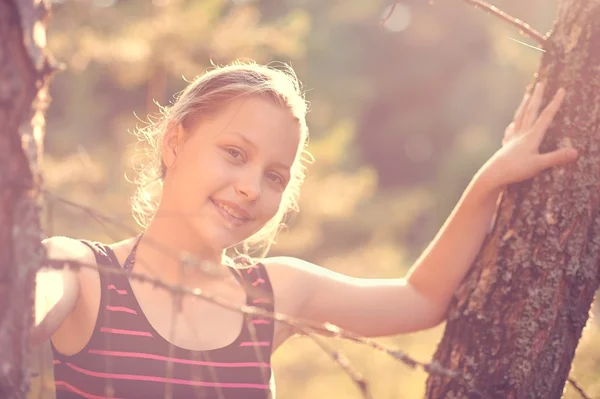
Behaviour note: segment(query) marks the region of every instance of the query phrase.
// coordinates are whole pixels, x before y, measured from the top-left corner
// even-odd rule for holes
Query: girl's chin
[[[205,244],[216,251],[222,251],[239,245],[250,237],[255,233],[255,228],[251,228],[251,226],[244,226],[245,228],[239,226],[235,227],[227,226],[221,223],[203,223],[202,225],[198,225],[196,230],[199,239],[205,242]]]
[[[247,237],[237,237],[230,233],[232,232],[213,232],[207,236],[205,235],[207,243],[210,247],[215,249],[215,251],[222,251],[236,246],[242,243]]]

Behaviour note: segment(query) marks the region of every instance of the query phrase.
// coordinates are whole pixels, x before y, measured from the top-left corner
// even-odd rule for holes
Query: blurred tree
[[[47,82],[52,69],[51,64],[45,53],[46,42],[44,21],[47,15],[46,3],[32,0],[0,0],[0,127],[0,249],[1,257],[0,266],[0,357],[2,363],[0,370],[0,398],[21,398],[29,385],[28,359],[29,349],[28,333],[33,325],[35,274],[40,267],[43,256],[40,243],[41,231],[39,214],[40,198],[40,181],[39,158],[44,131],[44,113],[47,103]]]
[[[388,22],[387,30],[380,29],[369,36],[361,35],[369,39],[372,56],[364,61],[368,63],[374,80],[373,94],[361,113],[357,134],[364,160],[377,168],[382,188],[397,186],[415,186],[433,179],[444,160],[443,155],[453,142],[459,128],[464,128],[465,122],[469,117],[471,124],[477,116],[470,113],[468,108],[447,108],[452,102],[463,103],[472,96],[483,96],[482,88],[465,87],[464,78],[468,76],[473,80],[478,80],[476,70],[491,57],[491,34],[483,21],[472,18],[457,24],[466,11],[450,2],[441,2],[433,7],[428,2],[414,1],[403,1],[398,3],[391,17],[396,23]],[[445,117],[444,113],[449,111],[453,113],[452,117]]]
[[[547,101],[559,87],[567,87],[567,99],[541,146],[543,152],[562,146],[575,146],[582,153],[576,164],[547,171],[531,181],[509,187],[503,194],[495,225],[466,280],[457,293],[442,340],[434,357],[441,365],[455,371],[467,380],[472,387],[495,398],[558,398],[562,395],[577,345],[588,317],[591,303],[600,280],[600,173],[598,137],[600,124],[600,81],[598,72],[600,39],[600,0],[560,0],[558,7],[558,17],[552,33],[544,42],[545,52],[537,78],[548,82]],[[430,376],[427,383],[427,398],[455,398],[478,397],[471,388],[454,379]]]

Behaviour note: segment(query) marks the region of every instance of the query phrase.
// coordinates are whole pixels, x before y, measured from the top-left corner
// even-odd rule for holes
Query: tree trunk
[[[44,255],[40,244],[41,234],[39,212],[40,202],[40,185],[39,158],[41,153],[44,127],[44,111],[48,102],[47,83],[53,68],[44,51],[46,45],[44,19],[49,15],[45,2],[36,0],[0,0],[0,398],[19,398],[25,396],[29,381],[27,362],[28,348],[27,333],[32,327],[35,272],[39,268]]]
[[[427,398],[477,398],[474,388],[494,398],[560,398],[600,278],[600,194],[599,189],[600,165],[600,0],[560,0],[558,8],[558,15],[536,78],[548,81],[545,104],[560,86],[567,88],[567,97],[540,150],[544,152],[559,146],[572,145],[580,151],[580,157],[575,164],[546,171],[531,181],[509,187],[503,194],[495,224],[469,274],[456,294],[442,340],[434,357],[435,361],[463,376],[471,387],[454,379],[431,375],[427,382]]]

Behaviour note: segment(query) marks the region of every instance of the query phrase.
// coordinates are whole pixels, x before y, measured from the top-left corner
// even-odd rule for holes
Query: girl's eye
[[[225,150],[230,156],[236,160],[242,160],[243,158],[243,154],[238,150],[234,148],[226,148]]]
[[[278,184],[282,185],[286,184],[285,183],[284,179],[278,174],[276,173],[268,173],[267,176],[268,179]]]

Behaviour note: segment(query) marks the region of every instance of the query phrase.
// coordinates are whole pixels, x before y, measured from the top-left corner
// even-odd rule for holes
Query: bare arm
[[[79,297],[79,286],[78,273],[68,268],[60,269],[41,268],[36,277],[35,306],[35,325],[30,336],[30,342],[35,345],[49,339],[74,309]],[[46,248],[49,259],[66,259],[76,261],[89,262],[94,257],[90,249],[78,241],[64,237],[52,237],[41,242]]]
[[[543,96],[544,86],[540,83],[531,96],[526,96],[506,131],[502,148],[490,158],[473,179],[438,234],[403,279],[359,279],[332,272],[318,266],[292,258],[273,258],[266,261],[275,276],[276,305],[279,298],[283,298],[283,312],[290,310],[290,314],[320,322],[330,322],[348,330],[367,336],[380,336],[414,331],[432,327],[443,321],[452,297],[471,266],[489,229],[499,193],[506,185],[528,179],[545,169],[574,161],[578,154],[574,149],[563,148],[543,154],[539,154],[539,146],[565,95],[565,90],[559,90],[547,107],[538,115]]]
[[[356,278],[332,271],[305,261],[289,257],[269,258],[264,262],[282,288],[274,287],[276,296],[295,296],[294,305],[287,306],[282,312],[291,311],[295,316],[319,322],[329,322],[347,330],[369,337],[412,332],[433,327],[443,321],[452,296],[471,265],[489,228],[495,207],[498,191],[490,191],[474,180],[436,237],[405,278],[389,279]],[[283,303],[291,303],[286,298]]]
[[[491,188],[480,182],[480,178],[478,174],[465,191],[458,203],[435,238],[412,267],[405,278],[407,282],[425,297],[432,302],[435,313],[434,320],[438,323],[444,320],[446,312],[453,295],[474,261],[489,230],[500,192],[500,188]]]
[[[382,336],[421,330],[431,327],[437,322],[435,318],[436,310],[429,300],[407,283],[406,279],[372,279],[351,277],[296,258],[277,257],[268,259],[265,263],[271,275],[275,276],[280,275],[285,276],[273,278],[277,311],[295,317],[321,323],[329,322],[346,330],[367,337]]]

